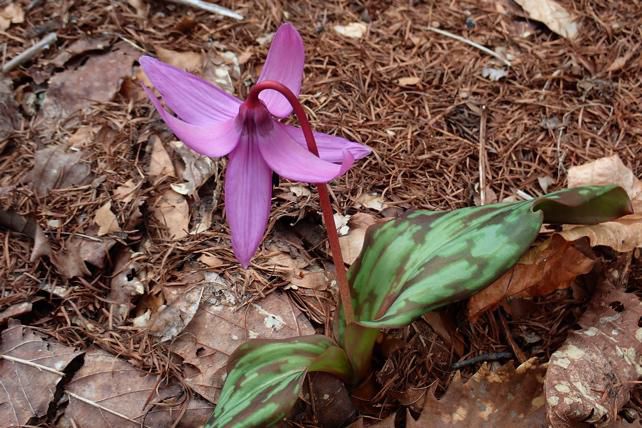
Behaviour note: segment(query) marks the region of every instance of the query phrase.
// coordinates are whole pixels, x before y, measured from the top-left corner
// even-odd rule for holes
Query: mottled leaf
[[[630,201],[622,188],[614,186],[588,186],[559,191],[531,201],[498,204],[460,209],[448,212],[414,211],[400,218],[370,228],[367,233],[364,248],[349,273],[356,319],[362,326],[377,328],[401,327],[424,313],[470,296],[489,284],[514,265],[536,237],[543,223],[596,223],[628,214],[631,209]]]
[[[229,372],[211,423],[207,427],[214,428],[235,428],[269,426],[285,418],[297,400],[306,373],[317,371],[329,372],[347,379],[350,375],[350,367],[345,353],[326,336],[314,335],[281,340],[252,340],[240,346],[230,358],[228,365]]]

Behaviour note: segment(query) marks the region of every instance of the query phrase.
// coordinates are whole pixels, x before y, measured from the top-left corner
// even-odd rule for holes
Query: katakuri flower
[[[225,180],[225,211],[231,234],[234,253],[243,266],[247,267],[261,241],[267,225],[271,204],[273,171],[289,180],[312,183],[325,183],[341,175],[351,167],[355,159],[363,158],[372,151],[367,147],[339,137],[314,132],[319,152],[319,158],[309,152],[301,129],[281,123],[278,119],[286,117],[293,111],[291,105],[281,93],[271,89],[262,91],[259,96],[242,101],[204,80],[148,56],[139,59],[144,71],[167,105],[176,115],[169,113],[149,88],[145,90],[164,121],[181,141],[196,152],[211,157],[229,156]],[[300,35],[291,24],[286,23],[280,26],[274,37],[258,82],[275,81],[287,87],[297,97],[301,87],[304,61],[304,46]]]

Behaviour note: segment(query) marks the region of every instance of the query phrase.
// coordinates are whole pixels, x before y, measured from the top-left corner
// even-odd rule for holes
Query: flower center
[[[265,105],[259,100],[254,100],[250,98],[241,104],[239,108],[239,112],[237,116],[237,124],[241,126],[244,133],[252,134],[265,135],[271,131],[273,127],[272,117]]]

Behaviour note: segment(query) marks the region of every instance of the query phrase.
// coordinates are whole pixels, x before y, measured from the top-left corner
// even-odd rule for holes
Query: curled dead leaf
[[[116,217],[111,210],[111,201],[108,201],[95,212],[94,221],[99,227],[97,232],[97,236],[102,236],[111,233],[116,232],[120,232],[121,230]]]
[[[346,264],[351,265],[357,258],[362,249],[368,227],[380,221],[375,216],[365,213],[357,213],[350,218],[347,224],[349,228],[348,234],[339,237],[339,241],[343,258]]]
[[[204,64],[203,57],[200,53],[187,51],[185,52],[180,52],[156,46],[155,49],[159,59],[164,62],[189,72],[200,72]]]
[[[515,0],[529,15],[532,19],[543,23],[551,30],[557,34],[567,38],[572,39],[576,37],[578,32],[578,25],[573,17],[567,10],[554,0]]]
[[[190,218],[189,207],[188,203],[184,196],[171,189],[166,189],[155,201],[151,209],[153,214],[157,221],[163,225],[167,230],[170,239],[176,240],[181,239],[188,235],[188,231]]]
[[[497,307],[505,300],[515,297],[530,297],[546,295],[558,289],[568,288],[578,275],[585,274],[591,271],[595,262],[589,249],[580,250],[581,243],[569,242],[556,233],[550,238],[532,248],[522,256],[518,263],[489,286],[471,297],[468,302],[467,311],[469,319],[474,321],[483,313]]]

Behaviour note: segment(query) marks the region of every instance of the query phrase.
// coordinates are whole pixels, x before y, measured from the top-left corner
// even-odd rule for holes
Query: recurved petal
[[[145,73],[162,96],[166,104],[180,117],[187,122],[197,125],[226,120],[236,116],[241,102],[233,96],[212,84],[198,77],[148,56],[142,56],[139,61]]]
[[[343,161],[344,157],[344,151],[348,151],[356,161],[363,158],[373,151],[369,147],[340,137],[318,132],[313,132],[319,152],[320,158],[326,161],[338,163]],[[285,129],[292,139],[307,150],[307,144],[303,132],[301,128],[290,126],[285,126]]]
[[[209,157],[218,157],[225,156],[235,148],[239,141],[241,133],[241,129],[234,118],[221,121],[213,121],[211,118],[209,123],[196,125],[185,122],[174,116],[165,110],[156,96],[148,88],[144,87],[146,93],[159,113],[161,117],[176,136],[186,145],[196,152]]]
[[[252,137],[244,135],[235,150],[229,154],[225,182],[225,210],[228,223],[230,227],[233,251],[244,268],[248,266],[261,241],[266,228],[270,210],[272,189],[272,171],[262,157],[256,144]]]
[[[291,138],[283,124],[274,120],[272,129],[266,135],[262,135],[258,140],[258,146],[263,157],[269,166],[282,177],[295,181],[314,183],[325,183],[341,175],[351,167],[354,162],[354,156],[348,151],[344,151],[341,165],[326,161],[314,155]]]
[[[288,87],[295,95],[299,95],[302,80],[305,55],[303,41],[300,35],[293,25],[288,22],[280,26],[274,37],[258,81],[271,80],[277,81]],[[286,117],[291,113],[292,108],[286,98],[275,90],[265,90],[260,93],[259,97],[265,104],[273,116]]]

